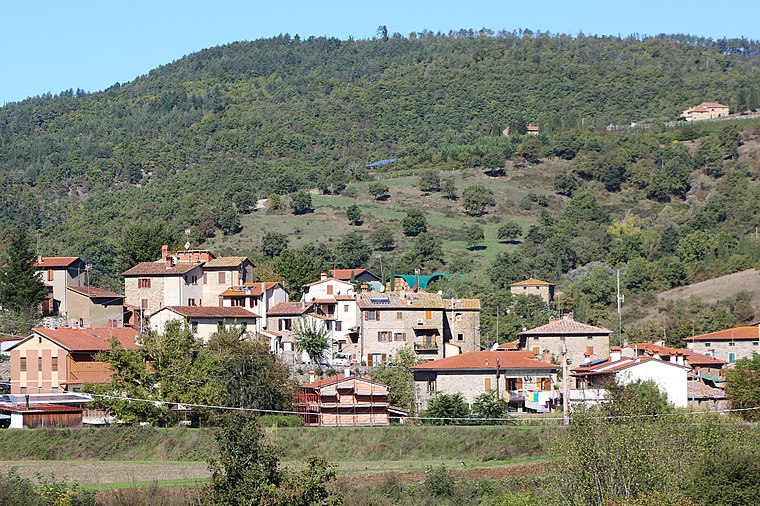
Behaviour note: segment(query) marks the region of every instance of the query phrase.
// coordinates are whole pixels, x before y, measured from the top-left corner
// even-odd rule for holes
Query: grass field
[[[564,166],[562,162],[549,162],[536,167],[509,170],[506,176],[492,177],[484,175],[481,169],[465,169],[447,172],[441,175],[454,179],[459,194],[469,185],[482,184],[493,192],[496,205],[488,208],[485,216],[473,217],[463,214],[461,200],[448,200],[438,193],[422,193],[417,187],[419,176],[386,177],[379,175],[390,188],[390,197],[383,201],[375,200],[368,192],[369,182],[354,183],[350,186],[357,194],[356,198],[343,196],[312,194],[313,213],[297,216],[285,211],[274,215],[263,212],[253,213],[242,218],[243,229],[238,235],[213,237],[208,243],[209,248],[222,253],[253,253],[257,251],[265,230],[285,234],[293,247],[319,242],[334,244],[347,233],[359,232],[367,239],[371,231],[382,224],[391,228],[396,235],[399,246],[390,256],[401,253],[412,242],[403,235],[401,221],[409,208],[418,208],[425,211],[429,230],[441,237],[446,258],[450,260],[460,253],[471,257],[477,267],[490,263],[497,253],[515,248],[514,244],[497,241],[497,232],[500,225],[507,221],[516,221],[525,230],[537,221],[538,207],[531,210],[522,209],[520,202],[530,192],[548,197],[551,209],[558,210],[564,198],[555,194],[552,189],[554,174]],[[485,239],[477,250],[469,250],[461,234],[466,227],[476,223],[485,227]],[[350,225],[345,215],[346,208],[355,203],[362,209],[363,224],[359,226]]]

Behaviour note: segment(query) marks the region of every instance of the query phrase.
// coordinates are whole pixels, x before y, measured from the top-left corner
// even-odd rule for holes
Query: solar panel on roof
[[[601,359],[596,359],[589,362],[585,364],[583,364],[583,366],[588,367],[596,365],[604,362],[608,360],[605,358],[599,358]]]
[[[390,303],[390,299],[387,297],[380,297],[378,298],[370,298],[370,301],[373,303],[379,303],[377,304],[386,303],[386,304]]]

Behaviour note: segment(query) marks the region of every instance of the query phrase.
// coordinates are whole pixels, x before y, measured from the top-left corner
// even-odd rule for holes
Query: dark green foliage
[[[558,174],[555,178],[554,185],[555,191],[559,194],[571,197],[577,189],[578,189],[582,186],[583,182],[579,177],[572,172],[566,172]]]
[[[361,209],[357,204],[353,204],[346,209],[346,216],[349,222],[353,225],[361,224],[360,223],[362,219]]]
[[[760,493],[760,449],[755,441],[749,444],[726,444],[719,446],[716,450],[705,455],[693,466],[687,490],[689,494],[699,505],[712,506],[750,506],[756,504]]]
[[[13,467],[0,475],[0,504],[11,506],[95,506],[95,492],[83,490],[78,483],[65,480],[58,481],[52,476],[38,475],[36,481],[19,476],[17,467]]]
[[[456,187],[452,179],[447,178],[442,180],[441,188],[441,192],[444,197],[451,200],[455,200],[459,197],[456,192]]]
[[[116,267],[119,272],[123,272],[141,262],[158,260],[161,255],[162,245],[167,244],[171,249],[179,243],[178,235],[169,230],[163,222],[148,222],[138,221],[124,225],[115,241],[114,248],[117,259]]]
[[[335,247],[334,251],[335,257],[335,264],[336,268],[358,268],[366,265],[370,258],[371,254],[371,249],[364,241],[361,234],[356,232],[344,235]]]
[[[507,401],[500,397],[495,390],[490,390],[478,396],[473,403],[471,416],[474,418],[493,419],[496,420],[484,420],[476,423],[491,425],[509,423],[509,406]]]
[[[403,257],[399,266],[397,266],[397,270],[409,272],[413,272],[415,268],[422,268],[429,272],[437,270],[444,262],[444,256],[442,246],[442,241],[437,235],[427,232],[418,236],[414,241],[411,248]]]
[[[754,353],[751,358],[742,359],[736,362],[735,366],[727,371],[726,377],[727,381],[726,388],[726,394],[732,409],[736,409],[755,408],[760,406],[760,355]],[[746,411],[742,411],[737,414],[745,420],[755,422],[760,420],[760,410],[755,409],[751,409]]]
[[[444,420],[424,420],[427,423],[438,425],[460,424],[464,422],[461,419],[469,417],[469,408],[461,393],[448,394],[436,391],[428,401],[428,407],[423,416],[427,418],[435,418]]]
[[[413,350],[408,346],[400,349],[394,354],[388,362],[374,368],[371,373],[372,379],[390,386],[390,405],[398,407],[408,410],[410,414],[413,414],[415,406],[415,394],[414,377],[409,368],[418,364],[418,359]]]
[[[469,249],[473,249],[484,240],[484,230],[482,226],[477,224],[469,226],[465,231],[465,240],[467,244]]]
[[[268,258],[273,258],[277,257],[288,248],[288,240],[287,235],[275,232],[266,231],[262,238],[260,248],[262,254]]]
[[[607,386],[608,395],[602,409],[609,417],[640,416],[648,416],[669,413],[673,411],[666,394],[661,391],[655,382],[639,380],[625,385],[613,382]]]
[[[501,225],[498,230],[498,239],[501,241],[506,241],[513,242],[518,240],[522,234],[522,227],[515,222],[508,222]]]
[[[224,235],[231,235],[239,232],[242,228],[240,218],[236,210],[233,208],[228,207],[221,212],[218,218],[218,226]]]
[[[313,211],[311,195],[307,192],[299,191],[292,195],[290,203],[291,210],[294,214],[298,215],[305,214],[309,212]]]
[[[330,346],[329,333],[326,327],[322,322],[312,318],[304,317],[296,321],[293,332],[296,339],[296,350],[307,354],[312,362],[316,363],[323,357]]]
[[[425,192],[437,192],[441,190],[441,180],[439,172],[434,170],[428,170],[421,173],[419,177],[419,187],[420,191]]]
[[[466,214],[474,216],[479,216],[485,213],[486,207],[495,203],[492,192],[482,185],[473,185],[466,188],[462,195],[462,203]]]
[[[377,200],[382,200],[388,198],[389,186],[381,181],[375,181],[369,185],[368,190],[371,195]]]
[[[295,298],[300,297],[303,285],[316,279],[318,279],[321,272],[326,272],[329,266],[324,257],[315,247],[310,246],[306,246],[298,249],[291,249],[283,251],[275,260],[272,265],[273,269],[283,277],[285,285],[291,296]]]
[[[427,225],[425,215],[420,209],[412,208],[407,211],[406,215],[402,221],[403,232],[408,236],[416,236],[427,231]]]
[[[396,244],[393,230],[386,226],[382,225],[375,228],[370,235],[370,241],[374,249],[382,251],[389,251],[395,248]]]
[[[24,315],[33,315],[39,312],[40,304],[47,294],[47,289],[36,275],[34,266],[35,258],[27,231],[18,227],[11,232],[6,251],[0,258],[0,305],[4,309]]]

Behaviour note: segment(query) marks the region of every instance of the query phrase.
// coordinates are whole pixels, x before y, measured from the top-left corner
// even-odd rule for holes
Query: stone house
[[[478,396],[486,392],[495,391],[499,397],[505,399],[515,408],[545,412],[553,408],[559,400],[559,392],[557,388],[557,374],[559,366],[537,359],[532,353],[524,351],[489,350],[469,352],[458,355],[424,363],[410,368],[414,376],[417,411],[425,411],[430,398],[437,392],[449,394],[461,393],[468,403],[472,404]]]
[[[104,289],[92,287],[74,287],[70,286],[66,288],[67,294],[67,317],[72,327],[85,328],[120,327],[124,327],[124,296]]]
[[[221,306],[220,294],[221,294],[231,287],[244,285],[252,281],[254,265],[248,258],[239,256],[212,258],[204,263],[202,267],[203,274],[202,281],[202,302],[198,305],[209,306]],[[176,253],[181,261],[183,252]]]
[[[234,325],[240,327],[245,331],[256,331],[256,323],[259,316],[244,308],[240,307],[198,306],[166,306],[150,316],[151,329],[156,332],[163,333],[168,322],[178,320],[186,322],[195,336],[207,341],[218,329],[220,325]]]
[[[555,285],[551,283],[533,278],[528,279],[510,285],[510,292],[514,295],[535,295],[539,297],[548,304],[554,299]]]
[[[327,332],[331,352],[342,351],[341,343],[334,338],[334,319],[325,314],[316,303],[297,301],[279,303],[268,311],[268,328],[261,334],[270,338],[270,345],[274,353],[281,355],[288,361],[305,363],[309,361],[309,357],[305,353],[297,354],[295,345],[296,341],[295,332],[298,326],[307,322],[322,326]]]
[[[562,319],[551,321],[545,325],[519,333],[518,336],[521,349],[532,352],[535,356],[542,356],[547,355],[558,363],[561,359],[563,347],[563,342],[566,342],[568,355],[572,365],[576,366],[588,361],[600,358],[608,358],[610,353],[610,341],[611,331],[607,329],[593,326],[575,321],[568,316]]]
[[[268,327],[268,323],[267,314],[269,309],[282,302],[288,302],[289,298],[288,294],[284,287],[278,282],[254,282],[236,286],[230,287],[219,295],[220,305],[226,307],[241,307],[259,315],[257,322],[257,331],[260,332]]]
[[[330,276],[334,279],[350,282],[361,283],[368,283],[375,282],[379,283],[382,281],[379,276],[363,268],[356,268],[354,269],[334,269],[330,271]]]
[[[74,287],[85,286],[86,282],[85,276],[86,270],[86,264],[78,257],[53,257],[39,256],[35,262],[35,269],[39,279],[50,289],[50,295],[42,302],[42,312],[47,315],[57,313],[67,315],[67,295],[66,287],[72,286]]]
[[[729,115],[729,106],[714,102],[705,102],[681,112],[681,117],[688,121],[694,121],[719,118]]]
[[[688,350],[695,351],[715,359],[732,364],[743,358],[749,358],[760,350],[760,335],[758,331],[758,326],[742,326],[684,338]]]
[[[107,363],[96,360],[97,354],[110,349],[110,339],[115,338],[124,349],[137,349],[139,333],[131,328],[93,328],[83,329],[61,328],[55,329],[33,328],[30,336],[16,344],[9,349],[11,360],[11,393],[15,394],[59,392],[64,391],[78,391],[84,383],[105,383],[110,381],[111,373]]]
[[[349,374],[350,369],[346,368],[344,374],[338,375],[301,385],[293,401],[293,410],[301,414],[306,425],[313,426],[381,426],[390,424],[389,407],[389,387],[364,376],[354,376]]]
[[[479,299],[453,299],[443,299],[444,311],[444,341],[453,346],[459,348],[459,353],[463,353],[480,350],[480,315],[481,305]]]

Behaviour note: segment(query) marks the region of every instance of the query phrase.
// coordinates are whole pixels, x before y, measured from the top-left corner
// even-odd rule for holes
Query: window
[[[430,310],[426,310],[425,313],[425,319],[427,320],[431,320],[432,318],[432,311]]]
[[[753,341],[752,344],[754,346],[758,346],[758,342],[757,341]]]
[[[343,308],[344,312],[349,312],[349,306],[348,304],[344,304]]]
[[[51,362],[51,370],[54,371],[58,371],[58,357],[52,357]]]
[[[326,292],[328,295],[332,295],[333,293],[333,285],[328,284],[326,287]]]
[[[365,320],[370,321],[379,321],[379,312],[376,310],[367,310],[365,314]]]
[[[207,273],[204,272],[202,278],[202,282],[205,286],[207,283],[207,277],[208,279]]]
[[[84,322],[83,318],[80,318],[79,321],[79,326],[80,328],[84,328]]]
[[[535,355],[539,355],[540,351],[540,347],[536,346],[535,345],[532,349],[532,353]]]
[[[710,347],[711,343],[707,342],[705,342],[704,345],[706,347]]]
[[[196,275],[192,275],[194,276],[191,276],[191,284],[196,285],[198,284],[198,277]]]
[[[460,322],[462,319],[462,314],[460,313],[456,313],[455,316],[455,321]]]
[[[342,321],[335,321],[335,331],[339,331],[338,332],[342,331]]]
[[[199,325],[198,321],[191,321],[191,329],[194,334],[198,332],[198,329]]]
[[[428,380],[427,381],[427,392],[435,392],[436,390],[436,380],[434,379],[430,379]]]
[[[20,387],[20,393],[22,394],[26,394],[28,390],[27,391],[27,387]]]
[[[37,364],[38,372],[41,372],[43,369],[43,360],[41,356],[37,358]]]
[[[282,343],[283,349],[283,351],[290,352],[294,351],[293,350],[293,343],[285,342],[286,343]]]
[[[404,333],[395,333],[394,336],[394,341],[406,341],[406,334]]]
[[[593,346],[587,346],[586,353],[586,354],[591,355],[595,354],[594,353],[594,349]]]
[[[290,319],[280,319],[279,322],[278,327],[280,331],[287,330],[291,330],[291,327],[292,323]]]
[[[20,360],[20,371],[24,372],[25,371],[27,370],[27,361],[26,357],[21,357]]]
[[[402,320],[403,318],[403,312],[400,312],[400,311],[396,313],[396,319],[398,320]]]
[[[141,309],[143,310],[147,310],[148,308],[148,299],[142,299],[141,302]]]
[[[243,322],[239,324],[241,329],[244,331],[246,331],[247,327],[247,322]]]
[[[49,281],[53,281],[54,279],[54,271],[50,269],[47,272],[47,280]]]
[[[457,334],[457,340],[459,341],[463,341],[464,337],[464,335],[460,333],[461,334]]]
[[[138,288],[145,288],[147,289],[151,288],[151,279],[149,278],[139,278],[138,281]]]
[[[189,298],[188,301],[188,306],[196,306],[196,300],[193,298]]]
[[[378,342],[389,342],[391,333],[388,331],[379,331],[378,334]]]
[[[731,351],[728,355],[728,362],[732,364],[736,362],[736,353],[732,352]]]
[[[219,272],[218,275],[218,283],[222,284],[226,284],[226,273],[224,272]]]
[[[592,340],[593,338],[593,336],[587,336],[587,340]]]
[[[735,342],[729,342],[729,346],[732,347],[736,346],[735,345]]]
[[[491,378],[484,378],[484,390],[487,391],[491,390],[492,389],[491,382]]]

